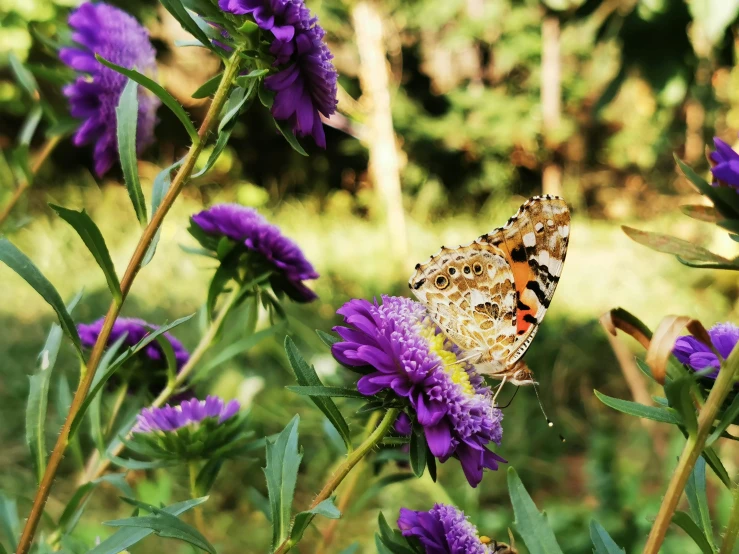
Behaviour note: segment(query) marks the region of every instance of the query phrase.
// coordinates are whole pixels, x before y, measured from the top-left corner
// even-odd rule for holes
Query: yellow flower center
[[[468,396],[474,396],[475,390],[470,382],[468,373],[466,372],[462,363],[458,363],[455,353],[446,348],[445,349],[446,339],[442,333],[437,334],[433,325],[423,324],[420,327],[419,334],[425,339],[429,346],[429,350],[437,355],[441,360],[442,364],[442,368],[450,377],[455,384],[460,387],[463,393]]]

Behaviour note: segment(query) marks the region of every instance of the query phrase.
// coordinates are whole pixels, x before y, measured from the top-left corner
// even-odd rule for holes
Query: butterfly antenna
[[[540,409],[545,418],[547,422],[548,427],[552,428],[554,425],[553,421],[548,417],[545,411],[538,392],[538,388],[536,383],[532,383],[537,399]],[[561,433],[559,436],[561,442],[566,442],[566,440]]]

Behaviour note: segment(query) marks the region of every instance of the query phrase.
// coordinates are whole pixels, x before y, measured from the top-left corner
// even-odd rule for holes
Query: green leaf
[[[204,47],[208,48],[220,56],[222,54],[215,48],[206,34],[195,21],[188,11],[185,8],[180,0],[161,0],[162,5],[167,9],[180,24],[187,31],[202,43]]]
[[[245,88],[250,85],[250,82],[264,76],[268,74],[270,70],[268,69],[257,69],[250,71],[247,75],[243,75],[236,78],[235,81],[238,86]]]
[[[38,357],[38,372],[29,377],[30,381],[30,388],[26,412],[26,439],[37,476],[37,481],[40,482],[45,471],[47,454],[45,440],[45,424],[47,413],[48,394],[51,376],[59,351],[63,334],[60,326],[53,323],[44,346]]]
[[[594,548],[594,554],[623,554],[625,551],[616,544],[605,529],[595,520],[591,520],[590,525],[590,535]]]
[[[266,478],[273,530],[272,544],[274,549],[289,537],[293,499],[297,478],[298,471],[302,456],[298,448],[298,436],[299,416],[296,414],[276,439],[268,439],[266,445],[266,466],[264,470]]]
[[[411,468],[415,475],[420,478],[424,472],[426,464],[426,455],[427,445],[422,425],[414,424],[410,440],[410,446],[409,457]]]
[[[119,281],[103,235],[97,226],[84,209],[80,211],[71,210],[54,204],[48,205],[65,221],[71,225],[83,241],[103,272],[110,290],[116,303],[120,304],[122,297]]]
[[[694,219],[707,222],[715,223],[721,219],[720,215],[716,209],[710,206],[698,205],[684,205],[680,207],[681,211],[686,215]]]
[[[224,114],[219,123],[218,132],[220,133],[229,123],[233,119],[238,115],[246,102],[251,98],[255,88],[255,82],[252,82],[247,85],[249,88],[236,87],[232,92],[224,108]]]
[[[200,549],[213,554],[217,554],[216,550],[200,532],[182,521],[175,516],[161,510],[152,516],[141,516],[103,522],[106,525],[114,527],[132,528],[139,529],[150,529],[157,535],[161,537],[177,539],[187,542]]]
[[[720,459],[712,447],[705,447],[702,454],[706,461],[707,465],[711,468],[727,489],[731,489],[733,485],[731,478],[730,478],[726,469],[723,465]]]
[[[376,536],[376,544],[380,553],[401,554],[415,554],[408,544],[407,540],[397,530],[393,530],[388,524],[381,511],[378,516],[378,526],[379,532]]]
[[[12,51],[8,55],[8,60],[12,71],[16,79],[20,85],[31,98],[36,101],[40,99],[38,83],[31,73],[22,63]]]
[[[17,502],[13,499],[7,497],[4,493],[0,492],[0,529],[2,529],[3,534],[9,542],[12,551],[15,551],[17,547],[17,539],[20,533],[20,523],[18,515]]]
[[[515,517],[515,525],[519,535],[522,536],[525,544],[531,554],[563,554],[557,542],[556,538],[547,521],[546,516],[540,513],[529,495],[514,468],[510,467],[508,471],[508,486]]]
[[[192,318],[196,314],[191,314],[160,327],[146,336],[134,346],[129,348],[115,359],[106,372],[102,372],[99,368],[89,392],[82,404],[70,428],[70,437],[74,436],[85,414],[91,403],[104,385],[112,376],[126,361],[144,348],[149,344],[157,339],[157,337]]]
[[[139,178],[137,162],[137,127],[138,109],[137,86],[135,81],[129,80],[120,97],[116,110],[118,150],[124,178],[133,207],[139,221],[142,226],[147,223],[146,205]]]
[[[171,171],[183,164],[184,159],[181,159],[160,171],[153,182],[151,206],[151,214],[152,218],[157,211],[167,193],[171,184]],[[161,226],[156,232],[154,237],[148,248],[146,253],[141,263],[141,267],[145,266],[150,262],[154,255],[160,238],[161,230]]]
[[[713,187],[675,155],[674,158],[681,171],[688,180],[698,189],[700,193],[708,197],[713,203],[715,208],[728,219],[739,219],[739,212],[735,207],[737,192],[731,187]]]
[[[208,97],[214,94],[217,90],[223,76],[223,72],[220,72],[212,77],[196,90],[191,96],[192,98],[197,99],[203,99]]]
[[[80,486],[67,504],[57,524],[64,534],[68,534],[72,532],[76,526],[85,508],[91,497],[91,494],[98,484],[105,482],[113,485],[127,495],[133,495],[133,491],[126,481],[124,474],[111,474],[106,475]]]
[[[329,333],[317,329],[316,332],[319,337],[324,344],[330,348],[336,343],[341,342],[341,338]]]
[[[729,425],[733,424],[737,417],[739,417],[739,395],[736,395],[727,409],[724,410],[717,425],[707,439],[706,446],[711,446],[722,434],[728,427]]]
[[[622,226],[622,230],[633,240],[653,250],[664,253],[675,255],[688,262],[695,262],[721,264],[730,264],[730,260],[713,253],[706,249],[679,238],[663,234],[638,230],[627,226]]]
[[[224,461],[222,458],[214,458],[209,460],[200,470],[196,478],[196,489],[201,494],[207,494],[212,487],[223,465]]]
[[[274,101],[275,93],[267,89],[263,86],[260,86],[258,90],[258,97],[262,105],[266,108],[271,109],[273,105]]]
[[[296,346],[291,338],[287,335],[284,345],[288,360],[295,374],[297,382],[300,386],[323,387],[323,384],[312,366],[307,363]],[[348,424],[332,400],[324,396],[314,396],[308,396],[333,425],[344,441],[348,452],[351,452],[353,448]]]
[[[690,393],[694,382],[692,378],[688,377],[683,377],[667,383],[664,386],[665,393],[671,407],[678,412],[680,418],[683,424],[690,435],[694,435],[698,427],[696,412]]]
[[[40,295],[56,312],[62,329],[72,341],[81,359],[82,353],[80,339],[76,327],[59,294],[53,286],[36,267],[30,259],[5,238],[0,238],[0,260],[6,264],[36,290]]]
[[[300,154],[304,156],[308,156],[307,152],[303,148],[296,137],[290,124],[288,120],[280,120],[274,119],[275,124],[278,129],[293,149]]]
[[[183,107],[172,95],[156,82],[137,71],[120,66],[113,63],[96,54],[95,56],[98,61],[109,68],[125,76],[141,85],[160,99],[164,105],[168,107],[180,121],[189,135],[192,142],[196,143],[200,140],[197,131],[188,114]]]
[[[308,526],[316,515],[320,515],[332,519],[340,519],[341,513],[334,504],[333,497],[323,501],[311,510],[301,512],[296,515],[292,530],[290,536],[290,541],[291,545],[297,544],[301,540],[304,533]]]
[[[39,105],[35,105],[31,110],[24,121],[18,136],[18,144],[29,146],[43,114],[43,108]]]
[[[127,549],[153,533],[155,530],[147,527],[125,527],[117,532],[87,553],[88,554],[117,554]],[[206,501],[206,497],[176,503],[162,509],[161,511],[176,516],[181,514]]]
[[[682,529],[692,538],[694,542],[700,549],[703,554],[714,554],[714,550],[711,546],[702,530],[698,526],[685,511],[678,511],[673,514],[672,522]]]
[[[285,386],[286,389],[299,395],[305,396],[328,397],[342,397],[362,399],[368,398],[353,388],[322,386]]]
[[[634,402],[610,397],[594,390],[596,397],[604,404],[618,411],[641,418],[677,425],[682,425],[683,423],[677,411],[672,408],[666,408],[649,406]]]
[[[701,455],[697,460],[686,486],[685,490],[693,520],[700,526],[703,535],[713,550],[713,533],[711,520],[708,506],[706,490],[706,478],[705,474],[706,462]]]

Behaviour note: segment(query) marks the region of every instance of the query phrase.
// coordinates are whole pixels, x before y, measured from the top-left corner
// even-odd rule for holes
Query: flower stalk
[[[672,477],[649,535],[644,550],[644,554],[657,554],[662,546],[666,533],[690,475],[698,458],[702,452],[716,416],[728,395],[733,389],[737,372],[739,368],[739,348],[735,348],[722,367],[703,407],[699,412],[697,430],[689,436],[679,459],[678,465]],[[736,502],[731,514],[736,510]]]
[[[194,499],[199,498],[200,495],[198,491],[197,482],[197,478],[199,470],[197,461],[192,460],[188,463],[189,481],[191,498]],[[193,511],[194,512],[195,526],[200,533],[204,534],[205,530],[205,524],[202,511],[202,506],[196,506]]]
[[[92,350],[66,418],[62,427],[33,501],[33,505],[25,525],[15,554],[27,554],[30,549],[56,474],[69,442],[71,426],[87,395],[106,346],[114,323],[141,267],[141,263],[163,221],[188,180],[205,145],[207,137],[213,129],[228,97],[233,79],[238,75],[241,59],[241,49],[236,49],[226,63],[223,76],[198,133],[199,140],[193,144],[182,164],[172,181],[170,187],[160,205],[143,232],[120,283],[122,298],[120,302],[112,301],[99,336]]]
[[[312,510],[319,504],[330,497],[355,466],[373,449],[374,449],[391,429],[401,410],[394,408],[390,408],[385,414],[379,424],[369,436],[354,450],[347,456],[345,460],[337,469],[312,502],[308,509]],[[288,538],[274,551],[274,554],[283,554],[291,549],[295,543],[292,539]]]

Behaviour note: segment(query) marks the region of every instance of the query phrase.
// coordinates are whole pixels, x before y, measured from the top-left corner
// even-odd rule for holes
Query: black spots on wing
[[[536,317],[530,314],[525,314],[523,318],[524,321],[529,323],[534,324],[538,323]]]
[[[419,270],[421,266],[420,262],[419,264],[418,262],[415,266],[415,270]]]
[[[461,261],[465,259],[465,257],[464,255],[460,255],[455,258],[455,261]]]
[[[511,259],[515,262],[524,262],[527,260],[527,256],[523,246],[521,245],[515,247],[511,252]]]
[[[528,281],[526,288],[532,291],[536,295],[538,300],[542,304],[546,307],[548,307],[549,303],[548,299],[547,299],[546,295],[537,281]]]
[[[478,236],[478,240],[484,242],[488,242],[489,238],[489,234],[485,233],[487,234],[484,234],[479,237]]]
[[[517,299],[517,309],[524,311],[532,309],[530,307],[524,303],[518,298]]]
[[[497,320],[500,314],[500,309],[498,305],[494,303],[489,302],[485,302],[475,306],[475,310],[476,312],[488,315],[491,319]]]
[[[448,271],[449,274],[452,275],[456,274],[456,269],[454,267],[450,267]]]
[[[523,329],[519,330],[518,330],[517,334],[519,335],[523,335],[526,331]]]
[[[413,289],[418,290],[426,281],[426,279],[424,278],[422,279],[421,279],[414,284],[413,285]],[[409,285],[410,287],[410,282]]]

